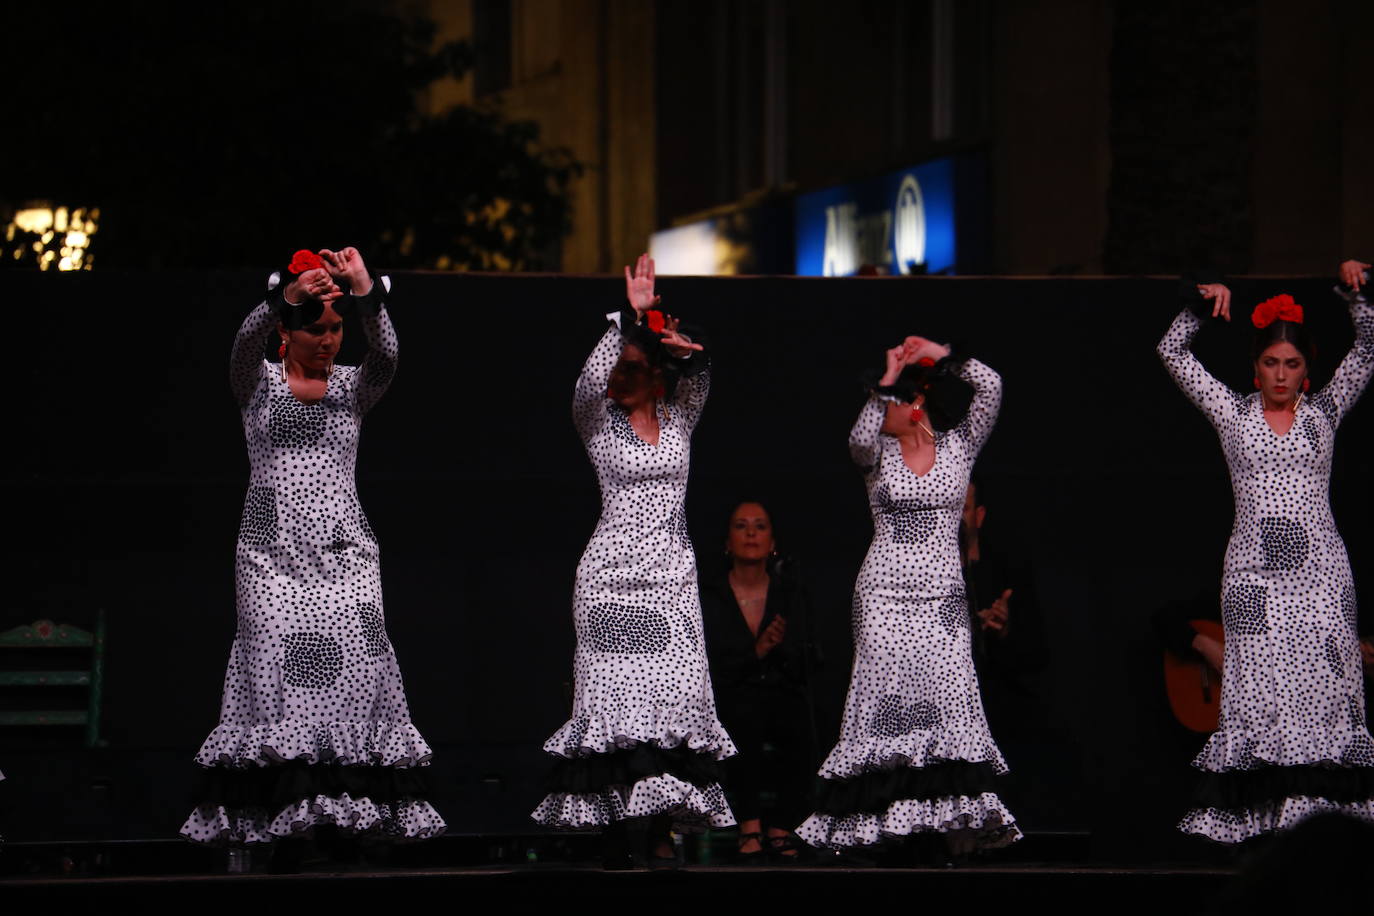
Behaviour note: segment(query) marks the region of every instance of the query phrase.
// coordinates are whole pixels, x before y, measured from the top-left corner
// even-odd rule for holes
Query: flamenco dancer
[[[702,347],[678,331],[678,321],[655,308],[653,260],[642,254],[633,273],[626,267],[628,308],[608,317],[612,322],[582,368],[574,393],[573,419],[597,474],[602,500],[601,516],[577,568],[573,611],[576,639],[572,717],[543,746],[556,759],[548,794],[531,816],[540,823],[563,828],[603,828],[607,868],[624,868],[644,859],[666,866],[673,856],[668,831],[732,825],[734,820],[718,781],[717,762],[736,750],[717,718],[705,655],[695,558],[683,515],[692,435],[708,393],[707,360]],[[647,849],[631,849],[627,820],[647,818]]]
[[[237,629],[226,673],[220,719],[195,758],[208,771],[208,790],[181,829],[183,836],[203,843],[261,844],[308,835],[318,826],[335,828],[335,836],[411,840],[439,836],[446,824],[424,798],[417,768],[428,763],[432,752],[410,720],[398,665],[385,631],[377,543],[358,501],[354,477],[362,417],[386,391],[397,365],[397,340],[384,305],[389,280],[371,276],[356,248],[297,253],[286,274],[273,274],[268,297],[242,322],[231,353],[230,382],[242,415],[252,472],[236,548]],[[333,364],[342,339],[342,312],[357,310],[369,347],[358,367]],[[274,852],[273,868],[288,870],[299,863],[300,844],[286,843]],[[273,335],[280,337],[280,365],[261,358]]]
[[[1325,387],[1311,393],[1308,377],[1314,353],[1301,308],[1288,294],[1274,297],[1254,308],[1252,356],[1257,391],[1247,395],[1233,392],[1207,372],[1189,349],[1203,319],[1187,308],[1178,315],[1157,349],[1174,381],[1212,423],[1221,441],[1234,490],[1235,518],[1225,560],[1221,598],[1224,637],[1223,684],[1219,727],[1193,762],[1204,773],[1195,808],[1182,819],[1180,830],[1230,844],[1291,826],[1314,812],[1333,809],[1374,821],[1374,743],[1365,725],[1360,650],[1356,630],[1356,602],[1347,553],[1330,511],[1329,484],[1336,429],[1374,373],[1374,313],[1364,293],[1369,265],[1349,260],[1341,266],[1342,290],[1355,326],[1356,340]],[[1220,283],[1197,286],[1210,315],[1230,320],[1230,291]]]
[[[973,462],[994,426],[1001,400],[1001,376],[977,360],[954,361],[947,347],[913,336],[886,352],[886,369],[850,433],[850,453],[864,475],[876,531],[856,584],[853,603],[855,657],[839,740],[818,772],[824,782],[817,810],[795,832],[810,844],[823,847],[858,847],[924,832],[942,832],[953,855],[1011,843],[1022,834],[993,789],[993,777],[1008,769],[989,732],[971,653],[970,622],[957,538]],[[929,389],[934,376],[950,371],[971,385],[975,393],[966,415],[953,429],[937,431],[931,426]]]

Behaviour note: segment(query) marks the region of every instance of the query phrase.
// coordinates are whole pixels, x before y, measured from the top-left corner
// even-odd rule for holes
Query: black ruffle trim
[[[1194,794],[1196,807],[1228,809],[1255,808],[1294,796],[1318,797],[1342,804],[1374,800],[1374,767],[1337,767],[1309,765],[1305,766],[1267,766],[1251,770],[1237,770],[1222,772],[1204,772]]]
[[[294,761],[286,764],[242,769],[215,767],[203,770],[193,801],[198,805],[219,805],[229,809],[262,808],[274,810],[320,796],[336,798],[345,794],[354,799],[368,798],[375,803],[388,803],[427,797],[426,785],[422,769],[379,766],[349,766],[334,764],[310,764]]]
[[[546,783],[546,792],[553,793],[587,794],[604,792],[608,786],[629,786],[651,776],[669,775],[703,789],[720,782],[719,765],[710,752],[696,752],[682,745],[666,750],[652,744],[639,744],[631,748],[574,758],[557,757]]]
[[[973,798],[995,790],[996,770],[987,762],[944,761],[923,767],[901,767],[870,772],[848,780],[817,779],[817,812],[836,817],[857,814],[882,814],[895,802],[903,800],[928,800],[964,796]]]

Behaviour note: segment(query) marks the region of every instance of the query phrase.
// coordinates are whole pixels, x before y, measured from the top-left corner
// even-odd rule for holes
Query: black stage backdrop
[[[908,332],[950,341],[999,370],[1006,380],[1002,416],[978,464],[990,508],[986,533],[1026,574],[1013,586],[1033,600],[1012,623],[1031,685],[992,726],[1015,772],[1005,797],[1030,830],[1091,830],[1097,855],[1111,860],[1188,854],[1172,830],[1191,786],[1187,763],[1202,743],[1169,719],[1148,615],[1168,601],[1216,594],[1232,510],[1217,437],[1166,376],[1153,351],[1177,308],[1175,281],[1161,279],[667,278],[659,282],[666,309],[710,329],[713,393],[695,437],[688,519],[703,571],[720,569],[727,512],[743,496],[772,506],[781,545],[801,569],[814,595],[826,664],[816,698],[822,753],[835,735],[850,663],[850,592],[872,531],[861,479],[847,458],[846,435],[863,400],[858,374]],[[4,627],[42,615],[83,623],[99,605],[111,614],[103,751],[59,753],[51,736],[4,740],[0,826],[11,839],[172,836],[186,813],[194,749],[214,725],[234,618],[232,556],[248,470],[241,429],[226,383],[227,352],[237,324],[260,298],[265,272],[132,274],[104,272],[76,275],[0,273],[11,329],[8,361],[10,429],[3,479],[10,537]],[[573,570],[600,506],[593,475],[570,421],[569,396],[581,363],[624,296],[618,277],[398,274],[390,307],[403,348],[397,381],[366,422],[357,472],[362,501],[382,547],[387,620],[417,724],[436,749],[433,798],[456,832],[524,831],[545,768],[539,745],[566,715],[571,671]],[[1250,280],[1235,285],[1241,319],[1204,330],[1196,351],[1231,386],[1250,390],[1247,311],[1259,297],[1290,290],[1307,308],[1320,351],[1314,384],[1323,383],[1351,341],[1350,321],[1326,279]],[[1374,587],[1359,567],[1374,553],[1368,406],[1348,416],[1338,446],[1332,500],[1362,588]],[[350,325],[342,363],[358,359],[362,334]]]

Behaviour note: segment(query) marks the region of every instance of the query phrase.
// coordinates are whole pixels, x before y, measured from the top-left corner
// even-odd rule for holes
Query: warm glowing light
[[[92,269],[92,260],[89,250],[92,236],[97,232],[98,208],[29,205],[18,209],[5,229],[3,250],[7,250],[16,261],[25,262],[30,258],[40,270],[57,269],[63,271]]]
[[[53,220],[53,211],[48,208],[31,208],[16,211],[12,222],[19,230],[30,233],[39,234],[46,232],[51,227]]]

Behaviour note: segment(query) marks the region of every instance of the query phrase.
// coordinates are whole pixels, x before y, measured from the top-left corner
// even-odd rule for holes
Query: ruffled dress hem
[[[718,751],[691,749],[689,741],[665,748],[653,743],[634,743],[603,753],[589,753],[583,748],[573,757],[556,756],[548,784],[548,794],[531,815],[534,820],[549,827],[580,829],[601,827],[628,818],[670,814],[678,832],[699,832],[708,827],[725,827],[736,823],[719,783]]]
[[[665,814],[672,815],[673,829],[680,833],[699,833],[706,829],[733,826],[736,822],[719,784],[713,783],[703,787],[695,786],[668,773],[642,778],[629,786],[607,786],[599,792],[577,793],[556,792],[548,794],[531,815],[535,821],[546,826],[564,829],[596,829],[625,819]]]
[[[1235,844],[1260,835],[1287,829],[1312,816],[1324,812],[1336,812],[1374,823],[1374,799],[1344,804],[1323,798],[1308,796],[1290,796],[1276,801],[1250,808],[1224,809],[1214,807],[1196,808],[1189,811],[1179,824],[1179,831],[1225,844]]]
[[[833,748],[819,770],[819,775],[826,780],[848,780],[876,771],[885,771],[904,768],[923,768],[953,761],[989,764],[997,774],[1007,773],[1009,768],[999,750],[989,742],[957,734],[918,730],[900,736],[875,738],[862,741],[840,741]]]
[[[697,754],[708,754],[717,761],[736,755],[737,749],[718,720],[705,732],[690,723],[701,718],[700,712],[689,713],[675,707],[655,707],[645,706],[613,718],[601,715],[590,715],[571,718],[544,743],[543,748],[547,753],[568,758],[597,754],[608,754],[633,748],[640,745],[650,745],[664,750],[681,747]]]
[[[432,756],[432,750],[411,722],[339,722],[317,723],[291,719],[284,719],[274,723],[243,727],[220,725],[213,730],[196,755],[196,762],[205,767],[224,766],[234,767],[279,765],[284,762],[300,760],[310,764],[405,766],[424,765]]]
[[[1325,764],[1335,766],[1368,765],[1374,761],[1374,739],[1364,729],[1320,730],[1287,730],[1276,728],[1260,732],[1252,732],[1219,730],[1212,735],[1193,761],[1194,767],[1213,772],[1252,769],[1258,766],[1292,767]]]
[[[306,836],[317,826],[330,826],[355,836],[370,836],[392,842],[420,841],[442,835],[447,827],[445,821],[427,801],[404,799],[392,802],[378,802],[366,797],[354,798],[345,793],[336,797],[321,795],[297,801],[279,808],[227,808],[222,805],[202,805],[196,808],[181,828],[181,834],[194,842],[215,845],[267,844],[286,838]]]
[[[971,830],[976,832],[975,843],[982,848],[995,848],[1008,845],[1020,839],[1022,834],[1013,817],[994,792],[986,792],[975,797],[963,795],[929,799],[904,799],[895,801],[880,814],[856,813],[839,816],[815,813],[796,829],[796,834],[810,845],[823,848],[843,848],[875,845],[888,840],[920,833]]]

